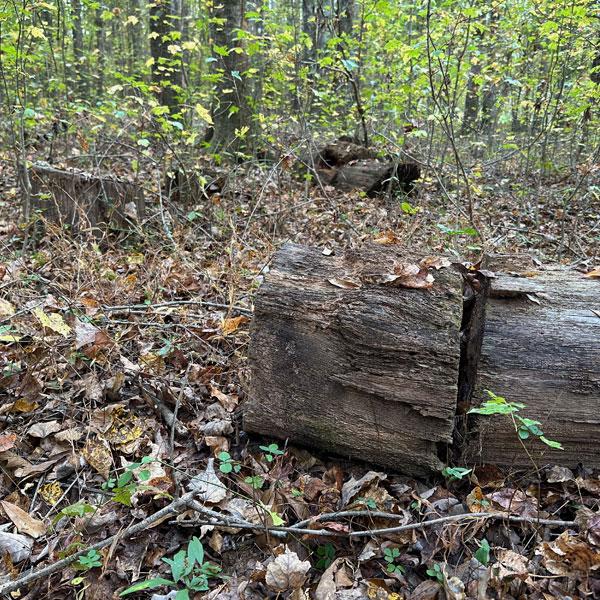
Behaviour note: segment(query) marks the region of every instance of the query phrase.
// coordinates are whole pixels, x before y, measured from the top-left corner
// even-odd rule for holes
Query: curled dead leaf
[[[301,588],[304,584],[306,580],[306,575],[311,566],[309,561],[301,561],[295,552],[290,551],[286,546],[285,552],[281,554],[267,566],[267,570],[265,579],[268,587],[278,592],[282,592]]]

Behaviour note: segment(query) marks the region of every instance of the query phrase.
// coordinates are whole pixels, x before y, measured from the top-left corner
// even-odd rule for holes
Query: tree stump
[[[244,419],[246,430],[323,448],[341,454],[380,464],[415,475],[438,469],[443,464],[438,455],[452,439],[456,407],[462,307],[462,277],[450,268],[432,269],[412,258],[379,246],[327,257],[321,251],[287,243],[276,255],[272,268],[256,299],[250,353],[252,381]],[[413,275],[397,276],[408,271]]]
[[[519,414],[539,421],[546,437],[561,442],[565,450],[553,450],[532,436],[523,442],[539,467],[550,462],[573,467],[580,463],[590,467],[600,465],[600,283],[577,272],[562,269],[553,271],[533,272],[522,278],[499,273],[491,282],[491,292],[487,302],[485,325],[477,385],[471,403],[477,405],[488,397],[486,389],[511,401],[526,404]],[[466,459],[508,466],[533,466],[518,437],[510,418],[502,416],[479,416],[474,419]]]
[[[132,221],[141,221],[144,213],[144,196],[140,188],[129,182],[107,175],[93,175],[86,173],[60,170],[44,164],[35,164],[28,169],[28,175],[31,188],[29,198],[24,198],[24,211],[27,217],[29,211],[40,209],[47,220],[63,225],[69,225],[74,232],[111,224],[121,227],[129,228]]]

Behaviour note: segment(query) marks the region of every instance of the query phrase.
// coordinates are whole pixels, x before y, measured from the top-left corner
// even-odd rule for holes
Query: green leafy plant
[[[262,488],[264,484],[264,479],[257,475],[253,475],[255,476],[249,476],[244,479],[244,482],[250,485],[253,489],[258,490]]]
[[[77,570],[86,571],[102,566],[102,556],[94,549],[90,549],[86,554],[81,556],[76,562],[74,566]]]
[[[527,406],[525,404],[516,402],[509,402],[503,397],[499,396],[486,389],[489,398],[478,407],[470,409],[469,413],[485,415],[506,415],[511,418],[516,432],[518,436],[521,440],[526,440],[532,436],[536,437],[542,442],[548,446],[555,449],[563,449],[562,443],[546,438],[540,427],[541,423],[539,421],[523,417],[518,412]]]
[[[84,502],[77,502],[77,503],[64,507],[54,518],[52,521],[52,526],[53,526],[64,517],[71,518],[82,517],[86,514],[94,513],[97,510],[92,506]]]
[[[427,569],[426,574],[436,580],[441,584],[443,584],[445,579],[443,571],[441,567],[438,563],[435,563],[432,568]]]
[[[386,563],[386,572],[390,574],[404,574],[406,571],[404,567],[400,564],[396,562],[400,555],[400,550],[397,548],[384,548],[384,559]]]
[[[315,565],[315,568],[325,571],[332,563],[335,558],[335,547],[330,543],[326,543],[328,544],[319,545],[316,550],[316,552],[318,559]]]
[[[264,454],[265,459],[269,462],[273,462],[276,456],[280,456],[284,454],[284,451],[279,449],[278,445],[276,443],[272,443],[267,446],[259,446],[260,450],[262,450]]]
[[[470,473],[472,472],[472,469],[469,469],[461,467],[450,467],[446,466],[442,471],[442,475],[451,481],[457,480],[461,480]]]
[[[141,484],[134,480],[134,474],[137,474],[138,479],[142,482],[150,480],[151,474],[150,470],[140,468],[154,461],[153,457],[147,456],[142,458],[140,462],[130,463],[125,469],[123,473],[116,478],[111,478],[102,485],[102,489],[109,490],[113,492],[112,501],[128,506],[132,505],[132,496],[140,489]]]
[[[137,592],[167,586],[176,591],[175,600],[189,600],[197,592],[206,592],[209,588],[209,579],[215,577],[221,572],[221,568],[213,563],[205,562],[203,545],[197,537],[193,537],[186,549],[182,549],[174,555],[172,559],[166,558],[161,559],[170,566],[172,580],[160,577],[145,580],[134,584],[120,593],[121,597]]]
[[[227,474],[233,472],[237,473],[241,470],[241,466],[238,462],[234,461],[229,453],[225,451],[219,453],[217,457],[219,461],[219,469],[222,473]]]
[[[490,556],[490,546],[487,539],[483,538],[480,543],[478,550],[474,553],[474,558],[479,561],[482,565],[487,566],[489,562]]]

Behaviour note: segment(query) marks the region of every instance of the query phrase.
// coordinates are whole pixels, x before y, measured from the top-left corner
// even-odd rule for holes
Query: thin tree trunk
[[[221,49],[218,63],[215,63],[220,79],[217,85],[217,104],[214,109],[214,133],[212,139],[212,147],[214,151],[232,154],[251,150],[252,130],[252,113],[248,96],[249,92],[246,71],[248,66],[246,53],[234,51],[233,48],[239,48],[241,43],[238,39],[238,30],[244,29],[244,0],[223,0],[215,9],[215,16],[220,24],[215,26],[214,35],[215,46]]]
[[[149,9],[150,49],[153,60],[152,73],[152,83],[157,89],[157,95],[161,104],[168,107],[172,112],[178,108],[175,86],[177,79],[177,68],[174,63],[168,48],[173,42],[169,39],[173,29],[172,16],[172,6],[170,0],[154,0]]]
[[[83,7],[81,0],[71,0],[72,25],[73,47],[73,52],[75,67],[75,90],[80,99],[86,96],[86,87],[85,68],[84,63],[85,59],[83,33],[82,17]]]

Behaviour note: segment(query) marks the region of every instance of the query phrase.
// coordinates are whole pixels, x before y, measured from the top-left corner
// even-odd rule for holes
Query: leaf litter
[[[376,284],[428,289],[438,269],[447,267],[447,240],[436,226],[445,211],[426,183],[418,201],[429,209],[418,216],[405,215],[386,201],[314,188],[308,203],[296,184],[281,179],[293,219],[275,220],[282,196],[259,169],[249,169],[213,204],[208,197],[192,209],[201,221],[179,218],[177,206],[168,206],[176,252],[159,225],[118,243],[71,238],[50,226],[33,251],[3,255],[0,264],[0,551],[4,563],[0,591],[32,570],[39,572],[66,559],[64,566],[13,591],[23,597],[95,598],[115,596],[134,582],[170,575],[165,562],[198,535],[210,560],[224,570],[200,596],[216,600],[228,598],[404,599],[531,598],[535,599],[600,597],[600,480],[595,472],[550,466],[537,477],[480,467],[462,481],[421,481],[322,456],[272,440],[247,439],[239,419],[248,377],[247,352],[253,293],[262,281],[277,243],[289,237],[322,247],[325,254],[353,241],[424,248],[428,257],[419,263],[396,264],[387,272],[329,280],[331,286],[347,289]],[[538,256],[553,256],[556,250],[551,233],[529,242],[511,234],[512,221],[527,222],[529,215],[511,213],[500,200],[490,215],[497,249],[510,252],[537,245]],[[108,546],[98,548],[101,566],[81,571],[78,562],[68,560],[108,541]],[[598,257],[590,246],[590,259],[580,267],[583,277],[598,279]],[[1,244],[24,235],[22,231],[6,226]],[[216,218],[216,207],[237,216],[227,223]],[[121,535],[130,525],[149,522],[130,536]],[[188,494],[190,501],[160,513]],[[166,587],[155,598],[176,597]],[[19,221],[15,215],[2,215],[7,223]]]

